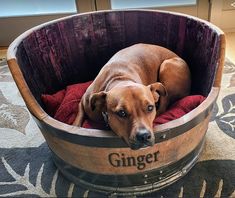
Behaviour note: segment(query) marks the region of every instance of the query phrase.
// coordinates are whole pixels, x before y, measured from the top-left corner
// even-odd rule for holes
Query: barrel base
[[[53,158],[54,162],[63,175],[69,180],[76,184],[88,189],[91,190],[111,195],[120,195],[124,196],[137,195],[141,195],[157,191],[175,182],[187,174],[191,168],[195,165],[199,157],[204,145],[205,136],[198,146],[190,153],[182,159],[178,161],[167,166],[162,167],[151,171],[147,171],[140,174],[139,175],[143,176],[140,178],[145,178],[146,175],[150,175],[153,177],[149,179],[142,179],[139,185],[135,185],[131,186],[128,182],[128,177],[132,177],[136,175],[117,176],[113,175],[100,175],[81,170],[75,167],[70,165],[53,153]],[[117,180],[122,180],[122,186],[115,184],[112,185],[112,181]],[[136,174],[137,182],[138,180],[138,174]],[[107,181],[107,185],[102,182]]]

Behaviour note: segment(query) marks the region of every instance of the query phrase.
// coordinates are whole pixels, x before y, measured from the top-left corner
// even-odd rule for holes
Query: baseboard
[[[235,32],[235,28],[227,28],[223,29],[225,28],[221,29],[226,33],[228,33]]]

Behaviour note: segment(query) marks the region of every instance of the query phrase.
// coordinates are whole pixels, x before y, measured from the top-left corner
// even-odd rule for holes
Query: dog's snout
[[[151,138],[151,132],[145,128],[140,128],[137,133],[136,136],[137,141],[141,142],[139,143],[144,143],[148,142]]]

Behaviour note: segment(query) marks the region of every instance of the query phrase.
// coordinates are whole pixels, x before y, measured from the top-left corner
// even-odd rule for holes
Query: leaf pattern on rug
[[[0,91],[0,126],[1,128],[5,128],[14,129],[20,131],[21,133],[25,133],[25,128],[27,125],[30,119],[28,111],[22,106],[11,104],[4,96],[1,90]],[[0,67],[0,81],[3,82],[8,83],[6,82],[12,83],[13,81],[13,79],[10,73],[8,66],[5,65]]]
[[[3,128],[8,128],[17,130],[23,133],[25,133],[25,128],[28,123],[30,118],[29,115],[28,111],[23,107],[18,105],[14,105],[8,102],[6,98],[4,96],[1,90],[0,91],[0,127]]]
[[[0,185],[10,185],[8,186],[15,185],[19,185],[25,187],[25,189],[20,191],[7,193],[6,193],[1,196],[15,196],[23,194],[27,195],[27,194],[31,195],[32,194],[45,197],[54,197],[56,196],[55,191],[55,182],[58,176],[58,169],[56,172],[53,178],[52,184],[53,182],[53,184],[51,188],[50,193],[46,193],[43,189],[41,183],[41,179],[44,166],[44,163],[41,167],[38,173],[37,177],[37,181],[35,186],[30,183],[29,178],[29,174],[30,168],[28,163],[27,166],[25,170],[24,175],[22,176],[16,173],[13,169],[2,156],[2,162],[6,170],[15,180],[16,181],[8,182],[0,182]],[[39,192],[38,193],[38,194],[35,193]]]
[[[13,80],[13,79],[10,73],[8,66],[1,66],[0,73],[0,81],[3,82],[12,82]]]
[[[0,197],[13,196],[18,196],[22,195],[24,196],[31,195],[42,197],[86,197],[91,192],[86,189],[76,186],[72,183],[65,179],[54,165],[52,160],[50,151],[46,143],[44,143],[38,147],[28,148],[16,148],[8,149],[0,148],[0,156],[1,154],[0,163]],[[96,193],[97,196],[102,194]],[[37,156],[37,160],[35,160],[35,156]]]
[[[0,66],[5,66],[6,64],[6,58],[4,57],[2,58],[0,58]]]
[[[235,66],[233,62],[232,62],[227,58],[226,57],[223,71],[224,74],[232,73],[235,72]]]
[[[212,119],[214,119],[221,130],[228,135],[233,138],[235,138],[235,94],[231,94],[224,97],[222,100],[223,113],[220,114],[213,117]],[[214,111],[216,111],[216,109],[218,114],[218,106],[214,108]]]
[[[235,74],[233,74],[230,79],[230,83],[229,87],[235,87]]]

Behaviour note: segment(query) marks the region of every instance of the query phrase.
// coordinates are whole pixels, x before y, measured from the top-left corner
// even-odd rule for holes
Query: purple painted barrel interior
[[[52,94],[68,85],[80,82],[85,82],[94,79],[101,68],[109,59],[114,53],[123,48],[139,42],[161,45],[173,51],[183,58],[189,65],[192,75],[192,94],[201,94],[207,96],[214,82],[215,73],[219,57],[220,39],[217,32],[207,25],[190,17],[152,11],[134,11],[118,11],[91,13],[82,15],[78,15],[55,22],[36,30],[25,38],[19,45],[17,50],[16,57],[25,79],[30,89],[41,106],[42,104],[40,96],[45,93]]]

